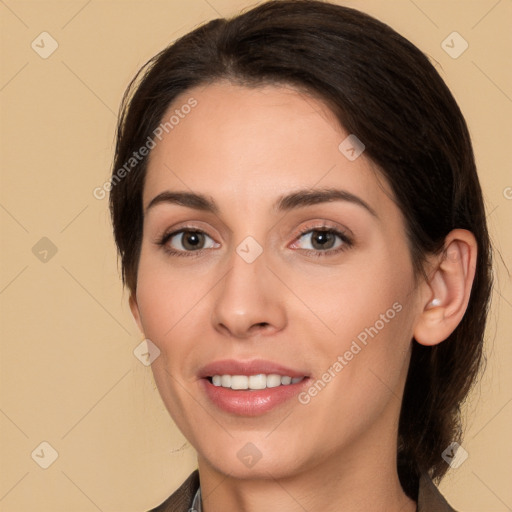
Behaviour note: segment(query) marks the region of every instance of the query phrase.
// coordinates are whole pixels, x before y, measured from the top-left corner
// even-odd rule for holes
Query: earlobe
[[[450,232],[446,238],[443,253],[435,260],[429,281],[425,283],[428,288],[428,297],[418,318],[414,331],[414,337],[418,343],[429,346],[436,345],[449,337],[463,318],[468,304],[475,273],[477,252],[477,245],[474,235],[467,230],[457,229]]]
[[[140,317],[140,313],[136,297],[135,292],[130,293],[129,303],[130,309],[135,320],[139,328],[142,333],[144,332],[141,321]]]

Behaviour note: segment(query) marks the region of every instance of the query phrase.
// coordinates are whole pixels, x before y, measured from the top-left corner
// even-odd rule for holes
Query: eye
[[[184,255],[188,252],[200,251],[206,249],[217,247],[218,245],[214,240],[205,233],[199,230],[183,229],[182,230],[167,234],[163,237],[159,244],[165,247],[165,250],[171,254],[180,255]]]
[[[297,239],[292,246],[292,248],[297,248],[319,256],[333,254],[346,249],[352,245],[352,241],[346,234],[334,229],[326,227],[317,227],[303,232]]]

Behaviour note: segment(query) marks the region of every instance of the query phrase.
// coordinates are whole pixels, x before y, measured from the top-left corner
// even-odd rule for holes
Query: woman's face
[[[394,452],[400,402],[409,361],[411,340],[416,318],[422,308],[407,243],[404,220],[384,179],[377,173],[360,146],[354,145],[321,102],[283,86],[248,88],[221,82],[188,91],[175,101],[163,120],[177,116],[151,152],[144,191],[144,225],[136,294],[130,305],[144,333],[161,351],[152,366],[159,392],[175,422],[199,453],[200,463],[241,478],[264,476],[282,477],[309,469],[321,462],[363,464],[379,450]]]

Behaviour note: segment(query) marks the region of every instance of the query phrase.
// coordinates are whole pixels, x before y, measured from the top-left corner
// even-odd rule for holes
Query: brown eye
[[[174,250],[182,252],[186,252],[195,251],[207,248],[211,248],[215,246],[214,241],[206,234],[200,231],[186,230],[182,230],[171,235],[168,239],[167,244]]]
[[[315,230],[311,230],[301,235],[298,241],[302,241],[302,249],[308,250],[325,251],[338,248],[346,243],[344,235],[333,230],[321,230],[317,229]]]
[[[326,231],[313,231],[311,238],[311,244],[314,249],[318,250],[327,249],[332,249],[336,241],[336,236],[332,232]]]
[[[203,233],[195,232],[187,232],[182,234],[182,238],[181,242],[183,246],[186,250],[194,250],[201,249],[204,243],[205,238]]]

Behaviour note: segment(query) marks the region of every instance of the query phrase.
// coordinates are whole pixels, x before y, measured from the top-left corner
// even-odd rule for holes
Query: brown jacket
[[[173,493],[169,498],[157,507],[149,512],[188,512],[195,494],[199,486],[199,477],[198,472],[196,469],[181,486],[178,490]],[[417,512],[455,512],[440,493],[428,476],[423,475],[420,480]]]

